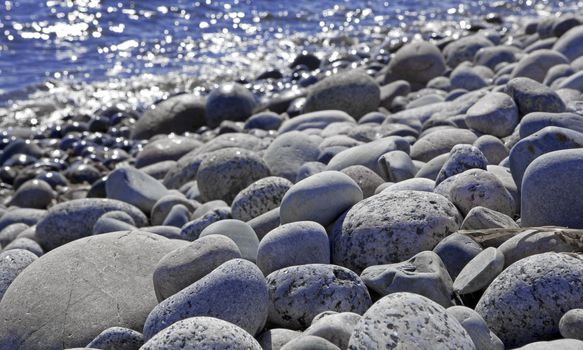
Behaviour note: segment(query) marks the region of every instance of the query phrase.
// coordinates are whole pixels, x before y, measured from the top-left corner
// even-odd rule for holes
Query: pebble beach
[[[0,62],[0,350],[100,349],[105,350],[373,350],[378,349],[583,350],[583,46],[583,14],[574,1],[557,8],[548,3],[504,5],[500,4],[453,6],[446,1],[443,13],[419,10],[412,16],[404,6],[382,23],[382,8],[350,8],[353,26],[314,33],[307,30],[315,19],[309,16],[283,40],[276,34],[262,45],[246,40],[244,55],[213,56],[202,48],[193,55],[198,61],[176,62],[155,74],[130,59],[133,69],[112,79],[108,60],[86,80],[51,76],[25,86]],[[405,24],[398,26],[389,20],[398,15]],[[273,17],[258,15],[262,24]]]

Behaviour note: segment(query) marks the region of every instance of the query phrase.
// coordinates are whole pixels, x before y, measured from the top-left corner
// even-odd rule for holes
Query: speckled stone
[[[462,230],[475,230],[497,228],[519,228],[518,224],[513,219],[506,215],[488,208],[479,206],[471,209],[466,216],[461,227]]]
[[[227,261],[232,259],[241,258],[241,254],[239,249],[235,243],[228,237],[221,235],[211,235],[202,237],[187,245],[179,248],[162,257],[156,265],[153,276],[154,287],[158,301],[164,300],[199,280]]]
[[[6,251],[0,253],[0,299],[1,301],[6,291],[19,274],[27,267],[37,259],[37,256],[28,250],[20,249],[14,249]]]
[[[276,228],[263,237],[259,244],[257,255],[257,265],[265,275],[285,267],[307,264],[317,263],[326,264],[330,264],[330,249],[327,232],[320,224],[310,221],[300,221],[282,225]]]
[[[362,71],[354,70],[331,76],[313,85],[309,90],[303,110],[304,113],[331,109],[344,111],[353,117],[358,119],[367,113],[376,110],[379,105],[380,99],[380,89],[377,82]]]
[[[314,221],[325,226],[331,223],[343,212],[363,199],[363,194],[358,184],[348,176],[338,171],[326,171],[314,175],[303,180],[297,183],[290,188],[282,198],[280,209],[280,218],[282,224],[298,221]]]
[[[479,169],[471,169],[446,179],[435,188],[434,192],[442,195],[450,199],[463,214],[467,215],[472,208],[479,206],[485,207],[500,212],[509,216],[514,216],[514,200],[512,196],[506,189],[498,178],[493,174],[485,170]]]
[[[282,177],[271,176],[258,180],[239,192],[232,202],[231,208],[233,218],[244,221],[248,221],[275,208],[279,207],[281,200],[285,194],[294,183]]]
[[[578,340],[574,339],[559,339],[557,340],[545,341],[541,341],[528,344],[518,348],[513,349],[516,350],[546,350],[550,349],[573,350],[578,350],[583,349],[583,341]]]
[[[458,229],[462,221],[462,217],[454,205],[443,196],[427,192],[413,191],[396,191],[394,192],[383,192],[360,202],[350,209],[337,231],[331,236],[332,248],[332,261],[336,264],[348,267],[354,271],[359,272],[369,266],[400,262],[407,259],[424,250],[430,250],[444,238]]]
[[[280,269],[268,275],[266,279],[269,291],[269,322],[274,325],[291,329],[303,329],[309,326],[315,316],[324,311],[349,312],[361,314],[371,306],[371,299],[366,287],[360,278],[353,272],[340,266],[320,264],[308,264]]]
[[[179,194],[169,193],[158,200],[154,205],[150,213],[150,220],[152,225],[162,225],[162,224],[174,206],[179,204],[185,206],[189,211],[193,212],[197,208],[196,203]]]
[[[160,349],[175,350],[211,350],[215,349],[228,350],[263,350],[258,342],[247,332],[234,324],[212,317],[191,317],[177,322],[168,327],[157,334],[151,339],[145,343],[141,350],[156,350]]]
[[[224,263],[207,275],[191,285],[161,302],[150,313],[144,326],[144,337],[147,341],[157,333],[174,323],[189,317],[202,316],[215,317],[233,323],[253,335],[262,330],[267,318],[268,304],[268,292],[265,279],[257,266],[247,260],[239,259],[233,259]]]
[[[449,154],[448,158],[442,167],[435,181],[436,185],[438,185],[446,179],[470,169],[480,169],[485,170],[487,169],[488,161],[482,153],[476,146],[461,144],[453,147]]]
[[[583,261],[581,256],[562,253],[544,253],[525,258],[507,268],[491,283],[482,296],[475,309],[485,320],[492,331],[497,334],[507,347],[516,347],[535,341],[554,339],[559,336],[559,320],[566,311],[581,306],[581,291],[583,287]]]
[[[107,350],[138,350],[143,344],[143,335],[135,330],[121,327],[111,327],[102,332],[86,346],[86,347]]]
[[[303,335],[292,340],[288,343],[282,347],[282,350],[341,350],[337,346],[325,339],[317,336]]]
[[[112,211],[122,211],[131,216],[138,227],[146,226],[147,220],[146,216],[137,208],[127,203],[112,199],[87,198],[73,200],[59,204],[51,208],[44,219],[40,221],[36,227],[36,236],[43,249],[50,250],[59,246],[77,239],[91,235],[93,227],[96,222],[104,213]]]
[[[438,350],[447,349],[476,349],[470,336],[455,318],[448,314],[443,307],[427,298],[417,294],[401,292],[391,294],[382,298],[366,311],[352,333],[349,344],[348,349],[353,350],[384,349],[384,348],[399,349],[411,348],[420,349],[434,349]]]
[[[384,182],[383,178],[368,168],[364,166],[360,165],[356,165],[345,168],[341,172],[347,175],[355,181],[361,189],[363,193],[363,197],[367,198],[374,195],[376,188]]]
[[[362,272],[361,277],[369,289],[383,296],[398,292],[408,292],[422,295],[432,300],[445,307],[451,306],[453,294],[452,286],[453,282],[445,266],[438,255],[431,251],[424,251],[419,253],[407,260],[399,263],[382,265],[369,266]]]
[[[197,177],[198,186],[202,199],[205,201],[220,199],[230,203],[240,191],[255,181],[270,175],[270,170],[263,160],[253,152],[248,150],[237,148],[228,148],[214,152],[202,161],[198,170]]]
[[[230,219],[231,217],[231,209],[226,206],[224,207],[218,207],[211,210],[198,217],[191,221],[187,223],[182,227],[180,231],[180,235],[183,239],[187,240],[192,241],[196,240],[204,229],[212,224],[221,220]]]

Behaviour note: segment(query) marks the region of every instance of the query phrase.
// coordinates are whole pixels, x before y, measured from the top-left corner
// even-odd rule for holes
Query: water
[[[205,1],[161,0],[118,1],[99,0],[0,0],[0,108],[0,118],[38,123],[37,117],[55,117],[81,109],[89,113],[104,105],[123,102],[135,108],[144,106],[168,94],[182,90],[203,91],[217,81],[241,77],[250,78],[269,68],[285,68],[297,53],[304,49],[326,56],[334,51],[370,50],[388,40],[400,40],[405,34],[419,33],[427,37],[434,35],[455,35],[479,22],[489,13],[500,14],[511,25],[520,17],[544,15],[577,8],[583,4],[574,0],[556,1],[516,0],[504,1],[405,0],[385,1],[298,0],[290,1],[260,0]]]

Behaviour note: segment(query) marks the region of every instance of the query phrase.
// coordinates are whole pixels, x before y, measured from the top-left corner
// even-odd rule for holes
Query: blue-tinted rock
[[[227,83],[221,85],[215,89],[207,96],[205,105],[206,111],[205,119],[208,126],[212,128],[218,127],[223,120],[239,121],[245,121],[252,113],[256,106],[256,102],[252,93],[243,86],[237,83]]]
[[[143,335],[135,330],[121,327],[111,327],[102,332],[86,346],[89,348],[93,348],[105,350],[138,350],[143,344]]]
[[[128,203],[140,209],[145,213],[150,213],[155,203],[161,198],[169,192],[162,183],[138,169],[131,167],[121,167],[110,173],[106,181],[106,190],[108,198],[117,200]]]
[[[486,158],[479,149],[474,146],[461,144],[453,147],[449,154],[448,158],[442,167],[434,183],[438,185],[446,179],[470,169],[481,169],[486,170],[488,163]]]
[[[567,32],[554,44],[553,49],[567,57],[571,62],[580,57],[583,56],[583,26],[579,26],[571,29]]]
[[[241,253],[241,257],[250,261],[255,262],[256,260],[259,240],[253,229],[246,223],[242,221],[233,219],[225,219],[211,224],[201,232],[199,238],[200,238],[210,235],[222,235],[227,237],[234,241]]]
[[[532,79],[540,83],[544,81],[546,75],[550,68],[557,65],[564,64],[568,64],[569,60],[562,54],[552,50],[544,49],[532,52],[519,60],[512,73],[510,78],[523,77]]]
[[[532,112],[543,112],[560,113],[565,111],[565,105],[555,91],[529,78],[514,78],[507,83],[506,88],[506,92],[513,98],[517,105],[521,116],[525,115]]]
[[[518,108],[513,99],[506,94],[498,92],[491,92],[482,98],[467,111],[465,121],[468,127],[479,132],[499,137],[503,137],[511,135],[519,120]]]
[[[277,137],[269,146],[265,152],[263,158],[273,175],[285,178],[293,182],[299,169],[303,164],[317,160],[320,152],[319,143],[316,138],[310,136],[305,133],[297,131],[292,131]]]

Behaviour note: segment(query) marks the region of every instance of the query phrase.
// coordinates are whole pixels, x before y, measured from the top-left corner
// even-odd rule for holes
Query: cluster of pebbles
[[[259,102],[243,84],[225,83],[205,97],[184,93],[160,102],[142,115],[112,108],[93,116],[74,116],[46,129],[13,128],[4,132],[0,156],[3,206],[0,216],[0,350],[84,348],[121,350],[156,349],[583,349],[583,90],[583,18],[575,14],[540,19],[511,34],[485,28],[456,40],[413,41],[395,49],[388,63],[350,56],[331,62],[303,52],[291,66],[311,75],[295,88]],[[281,75],[272,70],[262,78],[278,80]]]

